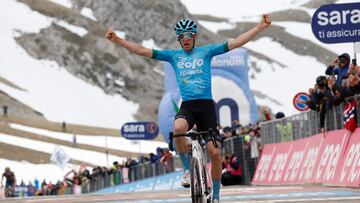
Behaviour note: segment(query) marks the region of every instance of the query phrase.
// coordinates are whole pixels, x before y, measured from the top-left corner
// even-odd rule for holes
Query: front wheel
[[[206,202],[203,191],[202,186],[203,183],[202,178],[200,174],[200,164],[198,160],[196,159],[192,159],[191,166],[191,191],[192,203],[201,203]]]

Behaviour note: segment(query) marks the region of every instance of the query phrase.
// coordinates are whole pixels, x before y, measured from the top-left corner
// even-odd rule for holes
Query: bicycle
[[[215,148],[219,147],[218,146],[215,140],[215,134],[211,128],[207,131],[193,132],[189,132],[182,134],[173,134],[173,132],[169,132],[169,150],[174,151],[173,144],[173,139],[176,137],[190,137],[192,141],[191,140],[192,147],[191,170],[191,195],[193,203],[210,203],[212,198],[212,181],[211,177],[207,168],[206,162],[203,150],[200,144],[204,136],[209,136]]]

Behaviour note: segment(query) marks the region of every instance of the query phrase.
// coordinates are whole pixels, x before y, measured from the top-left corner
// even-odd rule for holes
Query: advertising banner
[[[350,134],[347,130],[337,130],[335,131],[327,132],[324,140],[322,143],[320,151],[317,162],[316,170],[315,170],[313,178],[316,183],[334,183],[336,175],[336,168],[339,164],[344,155],[349,140]]]
[[[334,185],[344,186],[359,187],[360,185],[360,130],[359,128],[353,133],[352,133],[345,153],[342,157],[342,160],[338,165],[336,173],[336,181],[334,181],[329,183]]]
[[[157,124],[153,122],[128,122],[123,125],[121,129],[121,134],[124,138],[134,140],[151,140],[156,138],[159,132],[159,129]]]
[[[360,169],[360,163],[358,163],[360,156],[360,130],[356,131],[351,140],[350,137],[350,132],[346,130],[337,130],[294,141],[274,144],[265,145],[256,171],[252,181],[253,185],[269,185],[292,184],[320,183],[330,185],[337,185],[354,186],[359,184],[360,174],[356,169]]]
[[[345,4],[332,4],[324,5],[317,9],[312,18],[311,24],[313,33],[318,40],[324,43],[335,43],[356,42],[360,41],[360,3],[347,3]]]

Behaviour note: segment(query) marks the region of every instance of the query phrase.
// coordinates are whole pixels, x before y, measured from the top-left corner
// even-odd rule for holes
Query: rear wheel
[[[203,183],[202,178],[200,174],[200,165],[198,160],[196,159],[192,159],[191,170],[191,192],[192,202],[195,203],[203,203],[205,199],[204,195],[203,197],[202,185]]]

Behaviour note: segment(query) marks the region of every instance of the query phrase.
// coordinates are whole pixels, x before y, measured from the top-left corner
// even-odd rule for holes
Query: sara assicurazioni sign
[[[360,3],[349,3],[345,4],[330,4],[322,6],[314,13],[311,24],[313,33],[318,40],[324,43],[335,43],[356,42],[360,41]]]
[[[123,125],[121,129],[121,134],[124,138],[128,139],[137,140],[151,140],[156,138],[159,132],[159,128],[157,124],[153,122],[128,122]]]

